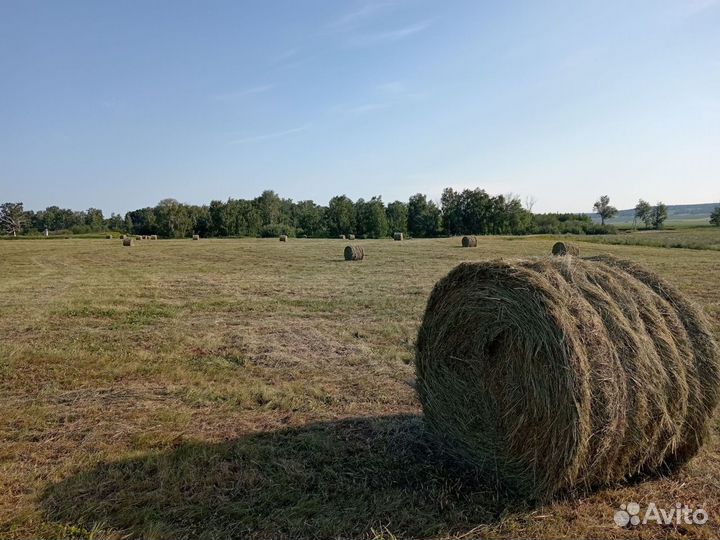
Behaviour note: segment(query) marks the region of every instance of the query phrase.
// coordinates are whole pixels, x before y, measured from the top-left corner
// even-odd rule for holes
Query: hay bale
[[[156,235],[151,235],[150,238],[150,240],[157,240],[158,238],[158,236]]]
[[[356,236],[353,234],[348,234],[347,239],[350,240],[355,240]]]
[[[477,247],[477,237],[475,236],[464,236],[462,239],[462,247],[466,248],[471,247]]]
[[[339,239],[345,240],[346,238],[344,234],[342,234],[338,236],[338,240]]]
[[[720,353],[701,311],[655,274],[636,265],[608,257],[590,259],[551,257],[541,259],[462,263],[434,286],[418,336],[416,356],[417,388],[428,426],[447,440],[451,449],[511,490],[533,499],[546,499],[558,493],[613,483],[636,473],[652,473],[683,464],[697,452],[707,434],[707,423],[718,401],[720,382]]]
[[[395,232],[393,235],[393,239],[396,241],[402,241],[404,240],[404,236],[403,233],[399,232]]]
[[[106,237],[106,239],[113,239],[113,235],[111,234],[107,234]]]
[[[192,236],[192,240],[200,240],[200,236],[196,234],[195,234]]]
[[[279,241],[282,242],[287,242],[287,235],[283,234],[279,236]]]
[[[136,235],[135,238],[135,240],[142,240],[143,237],[140,235]]]
[[[359,246],[355,246],[347,245],[344,250],[344,257],[346,261],[354,261],[363,260],[364,256],[364,249]]]
[[[126,247],[129,247],[134,245],[133,239],[128,237],[122,239],[122,245]]]
[[[127,235],[123,234],[119,237],[123,240],[127,238]]]
[[[579,256],[580,252],[579,247],[574,244],[563,242],[556,242],[553,246],[552,251],[552,255],[557,256],[562,256],[566,255]]]

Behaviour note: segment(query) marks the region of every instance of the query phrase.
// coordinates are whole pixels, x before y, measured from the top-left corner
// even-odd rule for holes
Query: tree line
[[[301,237],[333,237],[351,234],[368,238],[383,238],[399,232],[415,237],[467,234],[481,235],[496,234],[518,235],[535,233],[552,234],[601,234],[614,232],[614,228],[604,223],[618,212],[604,195],[596,202],[595,209],[600,215],[602,224],[595,224],[589,215],[568,213],[532,214],[530,204],[523,205],[517,196],[492,196],[480,188],[458,191],[447,187],[442,193],[439,205],[422,193],[414,194],[407,202],[395,201],[386,205],[380,196],[354,201],[344,195],[333,197],[327,205],[319,205],[311,200],[295,201],[281,197],[270,189],[253,199],[212,200],[208,205],[193,205],[181,203],[174,199],[164,199],[155,206],[132,210],[123,216],[114,213],[107,217],[97,208],[78,211],[52,206],[40,211],[25,210],[22,203],[7,203],[0,205],[0,224],[6,234],[41,234],[46,230],[55,234],[79,234],[110,231],[145,235],[154,234],[168,238],[181,238],[196,234],[206,237],[247,236],[273,237],[282,234]],[[661,226],[667,213],[662,203],[639,215],[642,222]],[[720,225],[720,209],[716,209],[713,219]]]

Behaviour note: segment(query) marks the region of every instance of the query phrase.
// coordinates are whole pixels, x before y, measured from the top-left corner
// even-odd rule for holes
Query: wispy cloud
[[[305,125],[281,131],[244,137],[229,141],[229,144],[240,144],[263,141],[280,138],[293,134],[305,131],[311,128],[311,124],[305,124]]]
[[[356,10],[348,13],[332,21],[325,26],[327,30],[335,32],[346,31],[356,27],[368,19],[391,7],[393,4],[385,2],[386,3],[375,3],[367,4]]]
[[[414,35],[427,29],[430,25],[430,21],[426,21],[394,30],[378,33],[357,35],[350,38],[349,43],[352,46],[361,47],[377,45],[396,42]]]
[[[221,101],[234,101],[240,98],[257,94],[265,93],[275,88],[276,85],[272,84],[266,84],[248,88],[242,90],[213,95],[214,99]]]
[[[367,103],[355,104],[346,104],[336,105],[330,108],[330,113],[346,116],[358,116],[390,107],[392,103],[368,102]]]
[[[330,107],[329,112],[333,114],[347,116],[358,116],[408,103],[416,102],[425,98],[425,94],[415,91],[410,91],[405,83],[401,81],[390,81],[377,84],[370,89],[367,101],[354,104],[341,104]]]
[[[682,17],[690,17],[698,14],[716,6],[720,5],[720,0],[682,0],[672,5],[671,12],[673,14]]]

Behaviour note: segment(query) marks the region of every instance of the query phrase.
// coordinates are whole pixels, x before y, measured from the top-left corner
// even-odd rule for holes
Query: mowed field
[[[421,410],[414,394],[413,347],[427,298],[435,281],[463,260],[547,255],[554,240],[546,238],[479,238],[478,248],[461,249],[460,239],[359,241],[368,255],[363,262],[344,262],[342,240],[274,239],[143,241],[124,249],[119,240],[2,241],[0,245],[0,538],[369,537],[520,537],[713,538],[720,532],[720,422],[714,420],[712,439],[700,456],[674,476],[620,485],[584,496],[534,507],[511,499],[447,455],[439,441],[424,430]],[[584,255],[610,253],[648,265],[700,304],[720,331],[720,254],[716,251],[579,243]],[[641,526],[624,530],[613,523],[615,509],[631,501],[670,509],[677,502],[704,506],[711,519],[703,526]]]

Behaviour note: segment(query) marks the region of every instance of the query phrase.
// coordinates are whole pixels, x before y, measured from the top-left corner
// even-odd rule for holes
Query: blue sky
[[[282,0],[232,1],[66,1],[0,0],[0,200],[23,200],[28,208],[39,209],[51,204],[81,209],[96,205],[107,213],[151,205],[168,196],[188,203],[205,203],[213,199],[250,198],[269,188],[296,200],[311,198],[324,204],[332,195],[344,193],[354,199],[381,194],[386,203],[421,191],[437,199],[443,187],[481,187],[494,194],[511,192],[536,199],[535,211],[589,211],[597,195],[608,193],[618,208],[632,207],[639,197],[669,203],[710,202],[720,200],[720,0],[574,1]]]

